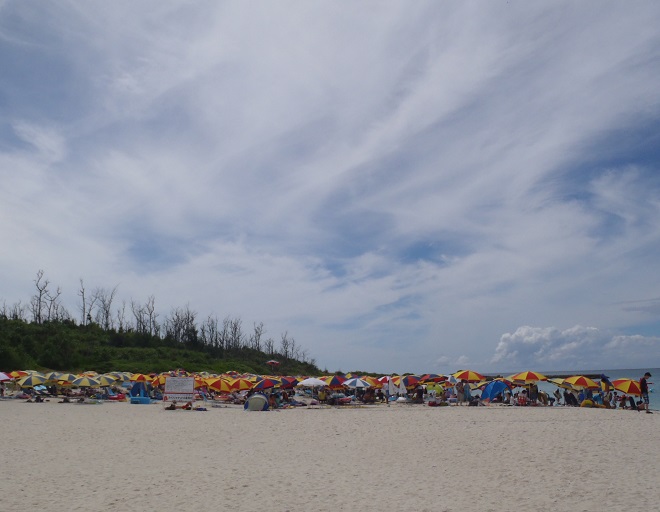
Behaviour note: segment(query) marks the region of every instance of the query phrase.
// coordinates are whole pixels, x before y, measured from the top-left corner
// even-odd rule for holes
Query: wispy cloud
[[[119,296],[141,298],[154,294],[164,312],[187,302],[201,313],[229,314],[264,323],[274,337],[286,330],[324,366],[389,371],[435,371],[442,366],[469,364],[482,371],[508,364],[514,351],[533,367],[563,353],[582,353],[569,343],[595,348],[659,320],[657,308],[617,304],[657,296],[660,213],[657,140],[660,36],[654,23],[660,8],[648,2],[635,8],[556,2],[548,6],[419,3],[408,5],[362,3],[348,5],[293,2],[251,9],[235,2],[197,6],[152,2],[131,6],[59,2],[35,11],[21,2],[6,2],[0,11],[0,67],[0,156],[2,236],[3,300],[25,298],[36,269],[44,268],[74,302],[78,278],[109,288],[119,283]],[[573,339],[527,352],[525,324]],[[601,359],[604,367],[619,364],[613,345]],[[590,325],[603,335],[591,339],[589,330],[571,331],[573,325]]]

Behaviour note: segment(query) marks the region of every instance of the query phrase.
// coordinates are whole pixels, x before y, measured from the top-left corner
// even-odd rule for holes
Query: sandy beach
[[[125,403],[59,404],[54,400],[41,404],[0,401],[3,465],[0,481],[3,510],[130,511],[230,510],[239,511],[342,511],[353,510],[478,511],[533,510],[584,512],[656,510],[660,499],[658,472],[660,463],[659,414],[650,415],[628,411],[566,408],[458,407],[435,408],[402,404],[359,408],[300,409],[249,413],[237,408],[211,408],[207,411],[164,411],[162,404],[132,405]]]

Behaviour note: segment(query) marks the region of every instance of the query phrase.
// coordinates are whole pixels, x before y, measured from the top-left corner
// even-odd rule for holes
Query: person
[[[165,407],[165,410],[176,410],[176,403],[177,403],[174,399],[168,407]]]
[[[560,405],[561,398],[561,394],[559,390],[559,388],[556,388],[553,394],[556,400],[556,404],[559,405]]]
[[[533,384],[530,384],[529,393],[529,398],[531,403],[535,405],[538,400],[539,396],[539,392],[538,387],[535,383],[531,383]]]
[[[647,379],[652,376],[650,372],[646,372],[639,382],[640,386],[641,396],[644,406],[646,413],[653,413],[649,409],[649,391]]]
[[[4,381],[0,381],[0,397],[4,397],[5,395],[5,385]]]
[[[465,380],[464,379],[463,383],[464,401],[468,403],[468,406],[472,398],[471,393],[471,391],[469,383]]]
[[[457,404],[461,406],[464,399],[465,394],[464,390],[464,386],[463,381],[459,381],[455,386],[457,398]]]

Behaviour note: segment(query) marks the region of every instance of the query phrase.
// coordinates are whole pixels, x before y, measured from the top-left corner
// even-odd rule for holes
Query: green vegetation
[[[304,362],[277,352],[268,353],[245,346],[227,348],[223,346],[179,341],[168,335],[163,338],[142,332],[102,329],[98,324],[78,325],[73,320],[36,322],[8,318],[0,316],[0,370],[7,371],[20,369],[57,370],[76,372],[92,370],[100,372],[123,371],[148,373],[183,368],[189,371],[207,371],[217,373],[228,371],[268,374],[273,371],[265,362],[273,358],[281,362],[276,371],[281,374],[320,374],[314,362]]]

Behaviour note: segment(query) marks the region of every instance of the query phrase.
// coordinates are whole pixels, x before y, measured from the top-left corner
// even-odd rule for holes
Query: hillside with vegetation
[[[232,371],[266,374],[273,372],[266,362],[274,359],[278,361],[277,372],[283,374],[318,374],[322,372],[288,333],[281,334],[278,341],[266,336],[263,323],[255,323],[249,333],[244,331],[241,319],[228,317],[221,320],[211,314],[199,323],[197,313],[186,306],[174,309],[160,322],[153,295],[144,304],[133,301],[116,304],[116,288],[110,291],[98,288],[87,293],[82,280],[78,294],[80,298],[78,319],[62,306],[60,288],[54,290],[40,270],[35,280],[36,291],[28,303],[19,302],[9,305],[5,302],[0,303],[0,370],[35,369],[106,372],[110,371],[157,372],[180,368],[190,371],[206,371],[218,373]]]

